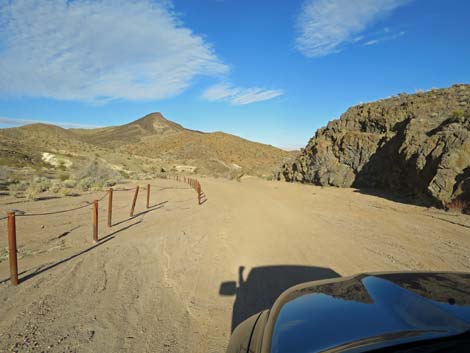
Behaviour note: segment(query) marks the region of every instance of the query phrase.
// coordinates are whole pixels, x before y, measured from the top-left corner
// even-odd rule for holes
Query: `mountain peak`
[[[129,127],[136,127],[146,133],[151,134],[160,134],[172,132],[178,132],[184,130],[182,126],[167,119],[159,112],[155,112],[148,114],[143,117],[128,124],[123,125]]]
[[[167,121],[167,119],[159,112],[152,112],[137,120],[137,121],[142,120],[162,120]]]

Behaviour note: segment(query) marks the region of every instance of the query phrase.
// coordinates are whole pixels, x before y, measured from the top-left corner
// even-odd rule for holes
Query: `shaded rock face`
[[[332,121],[325,127],[318,130],[294,163],[283,165],[278,177],[285,180],[342,187],[375,188],[395,192],[443,207],[453,203],[470,204],[470,85],[455,85],[446,89],[436,89],[428,92],[409,95],[405,94],[372,103],[362,104],[351,108],[338,119]]]

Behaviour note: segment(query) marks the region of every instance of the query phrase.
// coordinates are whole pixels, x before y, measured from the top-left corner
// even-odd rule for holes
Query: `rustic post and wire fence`
[[[135,190],[135,192],[131,208],[130,213],[130,217],[132,217],[134,216],[134,212],[137,199],[139,191],[139,186],[137,186]]]
[[[98,200],[94,200],[93,205],[93,243],[97,243],[98,241]]]
[[[147,192],[146,207],[147,209],[150,208],[150,184],[147,184]]]
[[[11,284],[16,286],[19,283],[18,278],[17,250],[16,233],[16,221],[15,212],[8,212],[7,214],[8,232],[9,254],[10,274]]]
[[[103,200],[108,194],[107,221],[107,227],[112,228],[113,206],[113,188],[109,188],[100,199],[95,199],[92,203],[88,202],[86,205],[82,205],[69,209],[43,213],[21,214],[18,215],[14,212],[7,212],[7,216],[2,219],[7,219],[7,224],[10,273],[10,283],[15,286],[19,284],[18,271],[16,219],[18,217],[42,216],[70,212],[92,206],[92,242],[95,244],[99,242],[99,202]],[[174,180],[186,183],[197,192],[198,205],[202,204],[202,198],[203,194],[200,183],[195,178],[175,176]],[[139,186],[136,186],[133,197],[130,212],[130,218],[134,217],[135,208],[139,192]],[[148,182],[146,189],[146,208],[150,209],[151,189],[151,184]]]
[[[113,188],[109,188],[108,193],[108,213],[107,224],[109,228],[112,227],[112,215],[113,197]]]
[[[204,199],[205,195],[202,190],[202,188],[200,182],[196,179],[191,178],[187,177],[183,177],[182,181],[186,183],[197,192],[197,196],[198,204],[201,205],[204,203],[203,197]],[[180,177],[176,175],[175,179],[176,181],[180,181]]]

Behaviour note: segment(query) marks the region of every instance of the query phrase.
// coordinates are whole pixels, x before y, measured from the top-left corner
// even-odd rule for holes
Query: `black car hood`
[[[307,353],[323,351],[343,352],[348,351],[364,351],[412,341],[456,335],[470,331],[470,274],[448,273],[385,274],[361,275],[344,279],[329,280],[308,283],[296,286],[281,295],[272,308],[264,337],[263,351],[274,353]]]

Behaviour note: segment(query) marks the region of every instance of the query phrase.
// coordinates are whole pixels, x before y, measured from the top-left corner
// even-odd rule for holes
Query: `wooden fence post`
[[[94,200],[93,203],[93,243],[97,243],[98,241],[98,200]]]
[[[112,227],[112,212],[113,194],[113,188],[109,188],[109,193],[108,206],[108,218],[107,223],[108,227]]]
[[[146,202],[147,200],[146,205],[147,209],[150,208],[150,184],[147,184],[147,198]]]
[[[134,212],[137,198],[139,190],[139,186],[137,186],[135,192],[131,208],[130,215],[132,217],[134,216]]]
[[[8,232],[9,252],[10,276],[11,284],[16,286],[19,283],[18,278],[17,252],[16,235],[16,225],[15,212],[7,212],[8,224]]]
[[[201,187],[199,183],[200,182],[197,182],[197,186],[196,187],[198,195],[198,204],[201,205],[201,194],[202,192]]]

